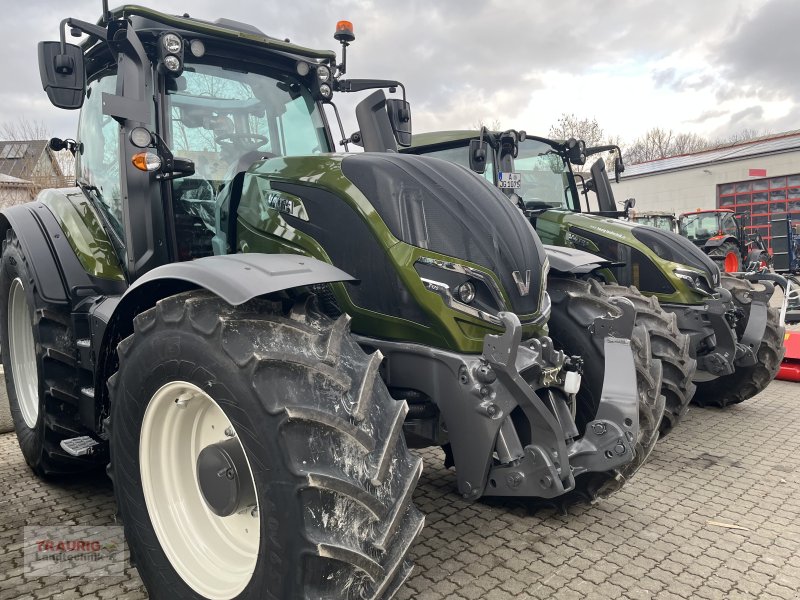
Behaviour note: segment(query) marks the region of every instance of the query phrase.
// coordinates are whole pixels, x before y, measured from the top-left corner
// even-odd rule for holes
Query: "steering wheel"
[[[224,133],[215,136],[215,142],[219,144],[221,142],[230,142],[235,144],[236,142],[249,140],[249,141],[254,142],[252,146],[254,149],[268,143],[269,139],[265,135],[250,133]]]

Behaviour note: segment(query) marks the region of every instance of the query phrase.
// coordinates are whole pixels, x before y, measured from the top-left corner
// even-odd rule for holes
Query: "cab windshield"
[[[187,64],[182,75],[176,79],[174,89],[167,92],[169,123],[168,142],[175,155],[194,160],[197,178],[203,178],[216,186],[231,175],[230,171],[246,170],[248,160],[254,162],[264,157],[318,154],[331,151],[322,116],[308,89],[288,76],[245,72],[207,64]]]
[[[308,89],[289,75],[251,72],[211,64],[189,63],[166,94],[166,113],[168,117],[166,140],[175,156],[191,159],[195,166],[195,174],[172,181],[173,204],[177,219],[200,224],[209,232],[214,232],[217,199],[223,187],[235,177],[259,160],[281,156],[302,156],[332,152],[321,111]]]
[[[719,213],[710,212],[706,213],[699,213],[682,216],[680,220],[680,234],[692,241],[700,241],[721,234],[723,229],[720,222],[720,217]]]
[[[575,196],[573,186],[571,185],[569,168],[560,154],[550,145],[534,139],[527,139],[519,143],[518,155],[514,162],[514,171],[521,175],[520,188],[515,191],[522,199],[527,209],[546,208],[564,208],[570,210],[578,206],[578,200]]]

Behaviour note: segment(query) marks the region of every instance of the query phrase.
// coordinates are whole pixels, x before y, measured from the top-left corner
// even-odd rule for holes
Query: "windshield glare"
[[[523,200],[527,209],[546,208],[571,208],[578,205],[568,176],[569,168],[561,156],[548,144],[532,139],[528,139],[519,143],[518,157],[514,160],[514,171],[521,175],[521,186],[516,192]]]
[[[698,213],[700,214],[687,215],[680,218],[680,234],[691,240],[700,240],[708,238],[718,234],[720,230],[718,214],[714,213]]]
[[[243,168],[238,164],[253,156],[253,162],[263,156],[284,156],[317,154],[331,151],[320,111],[306,88],[285,75],[275,76],[257,73],[236,71],[208,64],[187,64],[183,73],[176,81],[176,90],[168,92],[170,122],[169,143],[175,155],[193,160],[196,170],[195,177],[217,184]]]
[[[651,215],[647,216],[638,216],[634,219],[637,223],[654,227],[668,231],[674,231],[674,220],[672,217],[664,215]]]

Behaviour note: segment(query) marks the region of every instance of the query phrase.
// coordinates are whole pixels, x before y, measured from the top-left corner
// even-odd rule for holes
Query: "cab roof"
[[[335,61],[336,55],[333,50],[318,50],[302,46],[271,37],[265,34],[252,25],[226,19],[219,19],[214,22],[183,16],[171,15],[137,5],[124,5],[111,11],[114,18],[128,18],[134,16],[162,24],[169,27],[217,38],[225,38],[238,42],[291,55],[320,60]]]

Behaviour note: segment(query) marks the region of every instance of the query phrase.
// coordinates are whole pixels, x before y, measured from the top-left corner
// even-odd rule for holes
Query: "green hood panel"
[[[702,275],[703,271],[689,265],[668,260],[658,255],[633,235],[633,229],[642,225],[611,218],[562,210],[548,210],[536,215],[536,230],[544,243],[575,248],[603,256],[610,260],[617,260],[618,256],[609,256],[608,248],[614,244],[626,246],[633,252],[638,251],[637,257],[648,262],[644,264],[634,261],[629,272],[630,281],[623,282],[635,286],[645,293],[655,295],[660,302],[676,304],[702,304],[707,297],[690,288],[685,281],[675,275],[675,269],[695,272]],[[668,292],[657,289],[648,289],[648,281],[668,282],[672,290]],[[603,248],[598,247],[597,238],[603,238],[609,242]],[[653,277],[646,278],[645,271],[657,271]]]
[[[46,205],[54,215],[81,264],[88,274],[94,277],[124,282],[125,277],[114,246],[103,226],[99,217],[81,189],[76,187],[63,189],[44,189],[36,199]]]
[[[461,352],[481,353],[485,334],[499,332],[503,328],[447,306],[442,297],[425,287],[415,265],[420,258],[428,258],[447,263],[456,263],[480,272],[500,290],[504,302],[510,306],[510,300],[497,275],[481,265],[414,246],[397,239],[365,195],[342,171],[342,162],[348,155],[327,154],[307,157],[284,157],[269,159],[252,167],[245,177],[238,213],[237,250],[246,252],[297,253],[320,259],[349,271],[345,262],[363,267],[362,273],[349,273],[364,279],[359,286],[340,283],[330,285],[338,306],[352,317],[352,331],[363,335],[425,344]],[[547,329],[539,315],[520,315],[526,338],[541,334]],[[368,293],[374,299],[376,293],[385,296],[381,301],[389,310],[373,310],[360,301]],[[315,222],[314,214],[332,215],[327,223]],[[333,205],[328,213],[319,209],[327,203]],[[366,274],[372,274],[374,281],[366,280]]]

